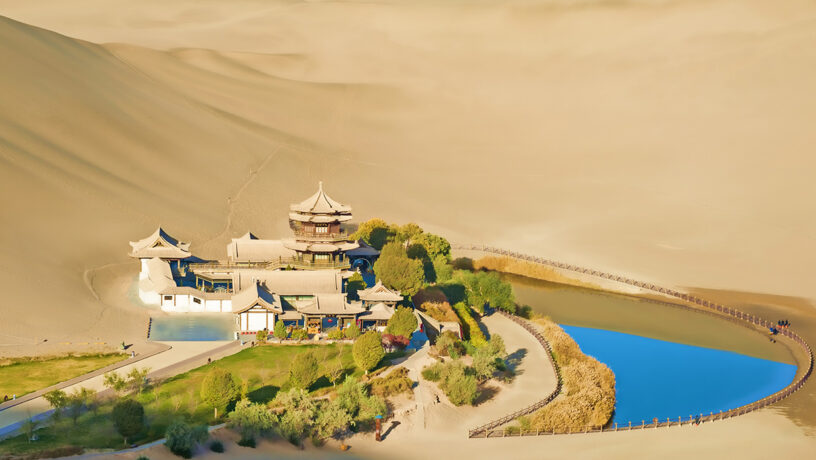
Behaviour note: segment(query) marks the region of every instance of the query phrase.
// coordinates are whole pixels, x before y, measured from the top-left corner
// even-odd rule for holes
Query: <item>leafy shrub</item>
[[[369,385],[371,394],[386,397],[395,396],[399,394],[412,392],[413,382],[408,376],[408,369],[404,367],[399,367],[391,371],[386,377],[378,377],[370,380]]]
[[[332,328],[327,331],[328,339],[333,340],[342,340],[344,337],[344,331],[340,329],[336,328]]]
[[[244,439],[242,438],[236,443],[240,446],[244,447],[255,448],[256,446],[256,441],[254,438],[250,438]]]
[[[184,458],[190,458],[196,445],[207,439],[208,435],[206,426],[200,426],[192,427],[186,423],[181,421],[177,421],[168,426],[165,436],[166,438],[165,444],[171,452]]]
[[[438,354],[442,356],[450,356],[455,359],[463,355],[466,351],[464,346],[458,335],[451,331],[446,331],[438,336],[435,346]]]
[[[423,378],[429,381],[437,382],[441,380],[442,371],[446,364],[439,362],[433,364],[424,368],[421,373]]]
[[[455,361],[449,365],[448,373],[440,385],[451,403],[458,406],[467,404],[471,406],[478,396],[478,387],[476,377],[470,373],[468,368],[463,365],[456,365]]]
[[[453,306],[456,313],[459,317],[463,326],[465,335],[471,342],[477,348],[487,344],[487,340],[480,328],[478,323],[471,314],[471,309],[461,302]]]
[[[297,328],[292,330],[291,335],[292,340],[305,340],[309,339],[309,335],[307,331],[305,329],[301,328]]]
[[[355,322],[350,325],[344,329],[344,334],[346,339],[356,340],[359,337],[361,333],[359,328]]]
[[[266,330],[261,330],[256,332],[256,340],[259,342],[266,342],[268,335],[268,331]]]
[[[222,442],[218,440],[214,440],[210,445],[210,450],[213,452],[219,453],[223,453],[224,451],[224,447]]]

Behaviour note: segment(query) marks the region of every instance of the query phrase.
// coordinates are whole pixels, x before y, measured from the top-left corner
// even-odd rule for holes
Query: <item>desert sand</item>
[[[160,225],[203,257],[223,257],[226,241],[249,230],[268,238],[287,234],[286,206],[311,194],[321,179],[332,197],[354,206],[356,221],[376,216],[399,222],[412,221],[459,242],[485,243],[590,266],[668,285],[760,293],[795,298],[802,323],[813,324],[816,205],[812,176],[816,135],[816,5],[806,0],[455,1],[299,2],[268,0],[224,1],[0,0],[0,171],[2,222],[0,229],[0,354],[58,352],[85,342],[143,339],[148,312],[111,293],[126,291],[138,268],[127,256],[127,242],[146,236]],[[513,446],[562,446],[632,457],[647,439],[678,446],[677,452],[731,452],[745,445],[787,438],[792,449],[816,447],[803,428],[768,410],[758,414],[697,429],[566,439],[527,439]],[[486,454],[490,442],[446,440]],[[762,457],[763,450],[746,447],[746,457]]]

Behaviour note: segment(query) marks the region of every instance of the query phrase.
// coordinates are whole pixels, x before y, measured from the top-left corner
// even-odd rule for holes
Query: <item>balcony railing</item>
[[[279,258],[278,260],[258,262],[242,262],[224,261],[197,263],[189,263],[189,269],[194,273],[205,271],[229,270],[242,268],[253,269],[264,269],[271,270],[290,267],[298,269],[345,269],[350,268],[350,261],[316,261],[314,262],[299,260],[295,258]]]
[[[318,241],[347,241],[349,237],[348,233],[344,232],[321,233],[313,232],[308,232],[300,230],[293,231],[297,240]]]

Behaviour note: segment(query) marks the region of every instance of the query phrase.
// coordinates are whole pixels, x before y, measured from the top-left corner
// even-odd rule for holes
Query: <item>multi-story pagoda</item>
[[[289,221],[295,235],[293,240],[284,241],[284,246],[296,252],[297,261],[316,267],[339,267],[348,266],[349,262],[345,252],[360,247],[359,243],[349,240],[347,233],[341,229],[341,223],[352,220],[351,207],[332,200],[324,191],[320,181],[318,191],[313,195],[302,202],[290,206]]]

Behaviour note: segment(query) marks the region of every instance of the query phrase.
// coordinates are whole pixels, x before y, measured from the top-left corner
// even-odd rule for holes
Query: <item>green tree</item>
[[[386,354],[382,346],[380,333],[373,331],[368,331],[357,339],[354,343],[353,348],[353,356],[356,364],[367,373],[379,363]]]
[[[303,389],[292,388],[288,392],[279,394],[275,400],[275,404],[281,408],[283,412],[279,419],[278,427],[282,435],[295,445],[301,445],[302,439],[312,426],[317,412],[316,404]]]
[[[112,416],[113,424],[118,433],[124,438],[124,444],[128,445],[128,439],[142,431],[145,420],[144,408],[139,402],[132,399],[125,399],[118,402],[114,407],[112,411]]]
[[[421,233],[412,239],[412,244],[424,247],[427,257],[432,260],[440,256],[446,259],[446,260],[450,258],[451,245],[446,239],[437,235],[429,233]]]
[[[66,404],[68,413],[71,418],[74,425],[76,425],[78,417],[81,415],[83,408],[88,407],[89,409],[94,402],[96,391],[83,387],[76,389],[71,395],[67,397]]]
[[[457,406],[468,404],[471,406],[478,396],[478,385],[476,377],[468,373],[464,366],[451,366],[450,372],[445,378],[442,386],[450,402]]]
[[[218,419],[218,409],[225,409],[230,402],[236,399],[239,394],[239,389],[231,373],[221,368],[214,368],[203,379],[201,390],[201,398],[208,404],[214,408],[214,419]]]
[[[410,338],[417,327],[417,320],[412,309],[411,308],[400,306],[388,321],[385,333]]]
[[[150,371],[150,368],[134,368],[127,374],[127,387],[132,391],[137,391],[140,395],[144,389],[147,385],[147,377]]]
[[[289,374],[289,377],[293,387],[308,390],[317,380],[320,376],[319,371],[319,362],[314,352],[310,350],[300,355],[292,361]]]
[[[107,388],[111,389],[118,394],[125,390],[128,386],[128,382],[120,375],[116,371],[110,372],[104,375],[103,385]]]
[[[383,250],[380,256],[374,265],[374,271],[378,279],[385,285],[390,288],[398,290],[405,295],[412,296],[422,288],[425,276],[423,261],[409,258],[403,248],[397,243],[389,243]]]
[[[44,394],[43,397],[51,406],[55,410],[52,416],[55,420],[59,420],[62,414],[62,410],[65,408],[68,403],[68,396],[64,391],[56,389],[58,390],[53,390]]]
[[[274,328],[274,335],[277,339],[282,340],[284,340],[287,336],[287,332],[286,327],[283,321],[279,320],[275,323]]]
[[[38,429],[41,423],[33,418],[29,411],[28,418],[23,423],[22,427],[27,436],[28,443],[31,443],[34,433],[34,431]]]
[[[338,383],[345,373],[345,369],[338,355],[338,360],[330,366],[328,376],[334,387]],[[339,354],[342,355],[342,352]]]
[[[251,445],[257,435],[264,431],[271,429],[275,422],[275,417],[267,408],[259,404],[252,403],[247,399],[243,399],[237,403],[234,410],[228,414],[228,425],[240,433],[241,437],[242,445]]]
[[[167,429],[165,435],[166,439],[165,444],[168,449],[173,453],[184,458],[190,458],[197,444],[204,442],[208,438],[208,434],[206,426],[197,426],[193,427],[182,421],[177,421],[170,424]]]
[[[348,280],[346,287],[346,292],[347,290],[349,300],[359,300],[358,293],[359,290],[365,289],[366,285],[364,280],[362,276],[359,272],[355,272]]]
[[[344,335],[346,339],[354,340],[360,336],[360,330],[356,323],[357,322],[352,322],[349,326],[344,329]]]
[[[343,384],[338,387],[335,402],[352,416],[355,420],[370,420],[379,414],[385,416],[387,413],[387,406],[384,400],[378,396],[370,395],[367,386],[356,378],[352,376],[347,376]]]
[[[434,270],[436,283],[443,283],[447,282],[452,279],[453,273],[453,267],[444,256],[438,256],[432,260],[432,265]]]
[[[453,278],[464,287],[466,296],[467,303],[481,313],[484,313],[484,309],[485,305],[513,313],[515,310],[515,301],[510,284],[501,280],[498,274],[493,272],[478,272],[474,273],[465,271],[457,271]]]
[[[376,249],[381,250],[385,244],[393,239],[396,233],[394,228],[381,219],[377,218],[373,218],[360,224],[356,232],[350,236],[353,239],[362,239]]]
[[[347,432],[353,422],[351,415],[335,400],[323,406],[318,414],[314,424],[314,429],[316,437],[320,439],[333,438],[338,439]]]
[[[409,223],[404,225],[396,227],[392,226],[395,231],[394,240],[407,245],[412,244],[417,236],[421,235],[425,231],[415,223]]]

